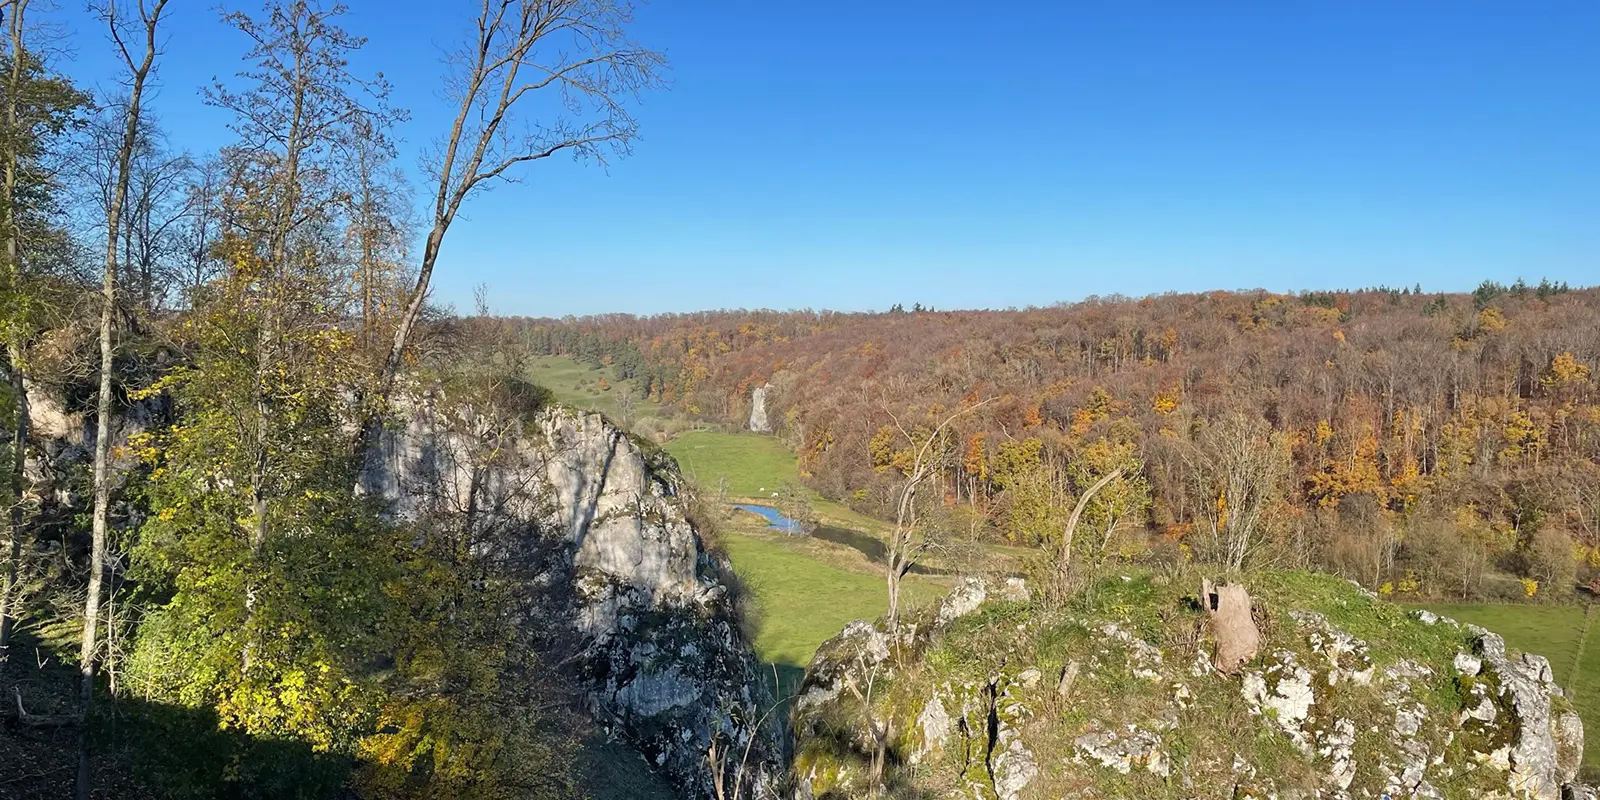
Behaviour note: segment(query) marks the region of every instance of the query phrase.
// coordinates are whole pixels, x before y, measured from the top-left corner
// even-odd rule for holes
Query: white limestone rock
[[[942,749],[947,742],[954,727],[953,722],[941,699],[936,695],[929,698],[918,717],[918,723],[922,736],[922,740],[918,748],[911,753],[910,760],[913,764],[919,763],[927,756]]]
[[[770,433],[772,429],[768,416],[766,405],[767,395],[772,388],[771,384],[767,383],[752,390],[751,409],[748,425],[749,430],[759,433]]]
[[[1248,670],[1244,673],[1241,690],[1245,699],[1256,713],[1266,713],[1302,752],[1311,751],[1311,741],[1301,724],[1306,720],[1315,701],[1311,673],[1297,662],[1293,652],[1278,649],[1274,654],[1275,663],[1264,671]]]
[[[774,786],[780,771],[768,733],[754,724],[765,707],[755,657],[740,628],[718,565],[705,551],[680,502],[681,479],[670,459],[648,453],[600,415],[551,408],[523,415],[460,403],[436,391],[416,393],[396,410],[402,424],[385,430],[367,462],[361,488],[386,498],[401,518],[457,513],[473,499],[483,524],[496,524],[507,532],[494,546],[553,553],[542,588],[564,605],[546,610],[529,625],[568,624],[581,648],[573,662],[588,687],[588,704],[597,719],[659,766],[665,777],[690,796],[709,796],[713,781],[704,753],[715,736],[741,747],[755,737],[749,770],[759,785]]]
[[[937,624],[942,627],[959,618],[975,612],[988,596],[988,586],[982,578],[969,576],[961,580],[945,597],[941,602],[936,616]]]

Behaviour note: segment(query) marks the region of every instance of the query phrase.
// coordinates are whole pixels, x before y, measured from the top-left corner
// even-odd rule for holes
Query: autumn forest
[[[1116,468],[1125,470],[1086,510],[1085,524],[1105,553],[1150,550],[1176,559],[1219,548],[1259,561],[1327,568],[1389,595],[1520,598],[1569,594],[1600,566],[1600,405],[1591,368],[1600,361],[1600,292],[1560,284],[1487,281],[1470,294],[1387,288],[1285,295],[1248,291],[1093,300],[1015,311],[904,311],[870,314],[740,311],[680,315],[482,322],[506,345],[614,365],[649,397],[697,418],[738,425],[746,416],[752,388],[770,383],[775,434],[800,456],[805,478],[815,489],[869,513],[885,515],[905,452],[896,444],[895,423],[931,425],[944,411],[991,398],[941,437],[941,524],[947,534],[1051,548],[1079,493]]]
[[[907,33],[968,15],[864,9],[858,31],[805,4],[649,4],[625,0],[228,0],[221,9],[185,0],[0,1],[0,798],[719,799],[980,797],[1237,796],[1462,797],[1539,772],[1552,791],[1600,768],[1600,739],[1583,749],[1580,715],[1600,725],[1600,699],[1576,688],[1600,666],[1590,634],[1600,595],[1600,288],[1576,284],[1583,248],[1530,227],[1523,245],[1576,255],[1509,283],[1419,269],[1399,287],[1164,292],[1258,281],[1211,251],[1139,255],[1166,195],[1223,180],[1101,188],[1130,201],[1104,204],[1057,135],[1099,136],[1141,175],[1169,178],[1143,122],[1111,135],[1051,122],[1032,191],[990,153],[971,153],[969,183],[919,160],[964,100],[927,80],[926,51],[850,75],[816,69],[818,39],[861,57],[956,37]],[[779,292],[759,279],[716,295],[717,269],[752,273],[782,263],[833,303],[885,311],[748,310],[560,316],[570,310],[701,308]],[[775,136],[850,129],[822,101],[880,105],[906,151],[766,152]],[[1031,216],[1035,261],[994,282],[1038,292],[1028,308],[964,294],[979,262],[1007,263],[1016,216]],[[1133,263],[1200,262],[1205,284],[1157,271],[1118,285],[1088,283],[1116,269],[1081,263],[1099,245]],[[1052,37],[1159,24],[1194,38],[1179,9],[1145,20],[1053,18]],[[1266,686],[1310,698],[1316,659],[1317,730],[1286,727]],[[1272,232],[1310,264],[1359,259],[1288,227]],[[1030,106],[1077,108],[1052,94],[1103,88],[1075,74],[1028,89]],[[1393,707],[1405,746],[1354,733],[1359,715]],[[1511,623],[1506,637],[1437,622],[1450,605]],[[1177,167],[1236,172],[1189,153],[1182,130]],[[1119,235],[1094,216],[1113,206],[1134,209]],[[1412,717],[1431,702],[1434,757]],[[1304,208],[1344,197],[1330,174]],[[824,185],[881,166],[872,186]],[[1252,743],[1247,765],[1215,719]],[[1258,225],[1246,191],[1231,224]],[[1142,294],[1087,297],[1076,282]],[[1507,754],[1510,734],[1550,741]],[[987,104],[1015,86],[968,91]],[[1035,27],[1015,12],[984,23]]]

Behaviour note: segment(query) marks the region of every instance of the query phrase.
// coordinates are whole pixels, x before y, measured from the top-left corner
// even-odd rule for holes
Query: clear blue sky
[[[643,136],[633,157],[603,169],[549,161],[476,201],[449,234],[437,279],[437,299],[469,309],[473,284],[488,283],[495,312],[549,315],[739,307],[869,309],[920,302],[942,308],[1039,305],[1091,295],[1254,287],[1282,290],[1422,283],[1429,290],[1466,290],[1484,278],[1600,283],[1600,7],[1594,0],[1515,1],[1095,2],[994,3],[658,0],[641,11],[636,38],[669,54],[672,86],[638,108]],[[403,129],[406,167],[448,119],[438,98],[439,54],[469,22],[474,0],[352,0],[347,27],[371,38],[359,66],[385,71],[414,117]],[[225,142],[224,118],[199,104],[197,86],[237,70],[243,39],[220,25],[209,1],[172,0],[176,10],[156,108],[178,144],[200,150]],[[103,39],[70,7],[57,16],[78,33],[70,70],[92,85],[112,73]]]

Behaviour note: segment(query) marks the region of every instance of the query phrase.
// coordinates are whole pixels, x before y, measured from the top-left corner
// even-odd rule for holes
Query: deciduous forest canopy
[[[475,321],[504,346],[610,365],[646,398],[679,408],[690,417],[737,425],[746,418],[752,388],[770,383],[768,412],[778,435],[799,455],[806,479],[817,491],[881,515],[906,453],[893,444],[890,413],[929,424],[944,411],[981,397],[996,401],[952,426],[939,481],[946,526],[977,537],[1051,547],[1078,493],[1118,466],[1127,470],[1089,509],[1087,524],[1109,548],[1169,548],[1185,552],[1241,546],[1252,559],[1329,568],[1385,591],[1463,595],[1571,592],[1575,569],[1587,577],[1600,561],[1600,403],[1592,370],[1600,360],[1600,291],[1547,281],[1504,285],[1488,280],[1470,294],[1384,288],[1284,295],[1256,291],[1118,298],[1011,311],[904,311],[873,314],[742,311],[644,317]],[[1539,585],[1494,581],[1496,572],[1527,578]]]

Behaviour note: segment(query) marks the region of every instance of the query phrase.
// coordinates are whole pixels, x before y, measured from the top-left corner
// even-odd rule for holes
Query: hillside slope
[[[1583,730],[1542,657],[1510,652],[1495,634],[1386,603],[1336,578],[1300,572],[1259,573],[1249,583],[1263,640],[1259,655],[1233,676],[1217,672],[1197,597],[1198,574],[1166,575],[1131,569],[1110,575],[1065,608],[1051,609],[973,580],[957,589],[939,610],[897,636],[860,622],[823,646],[810,668],[796,712],[796,774],[802,798],[841,798],[867,795],[875,748],[873,731],[888,731],[884,782],[895,797],[1072,798],[1536,798],[1589,797],[1574,781],[1581,757]]]
[[[478,335],[513,346],[609,365],[643,394],[688,416],[744,427],[754,388],[771,384],[765,402],[774,433],[798,458],[807,483],[824,496],[881,516],[897,456],[891,415],[913,427],[980,398],[992,401],[955,422],[943,446],[938,492],[968,515],[952,524],[1028,546],[1045,541],[1082,491],[1117,466],[1139,479],[1119,487],[1133,513],[1104,514],[1092,503],[1088,515],[1116,517],[1123,532],[1181,539],[1226,524],[1217,496],[1245,466],[1215,458],[1230,438],[1249,436],[1248,452],[1268,458],[1272,480],[1261,488],[1271,545],[1280,553],[1378,588],[1388,581],[1424,596],[1521,596],[1516,577],[1538,581],[1540,593],[1563,595],[1599,574],[1600,462],[1600,290],[1486,282],[1473,293],[1439,295],[1406,289],[1289,294],[1249,291],[1088,300],[1075,304],[1013,310],[859,314],[735,310],[642,318],[613,315],[584,320],[487,320]]]

